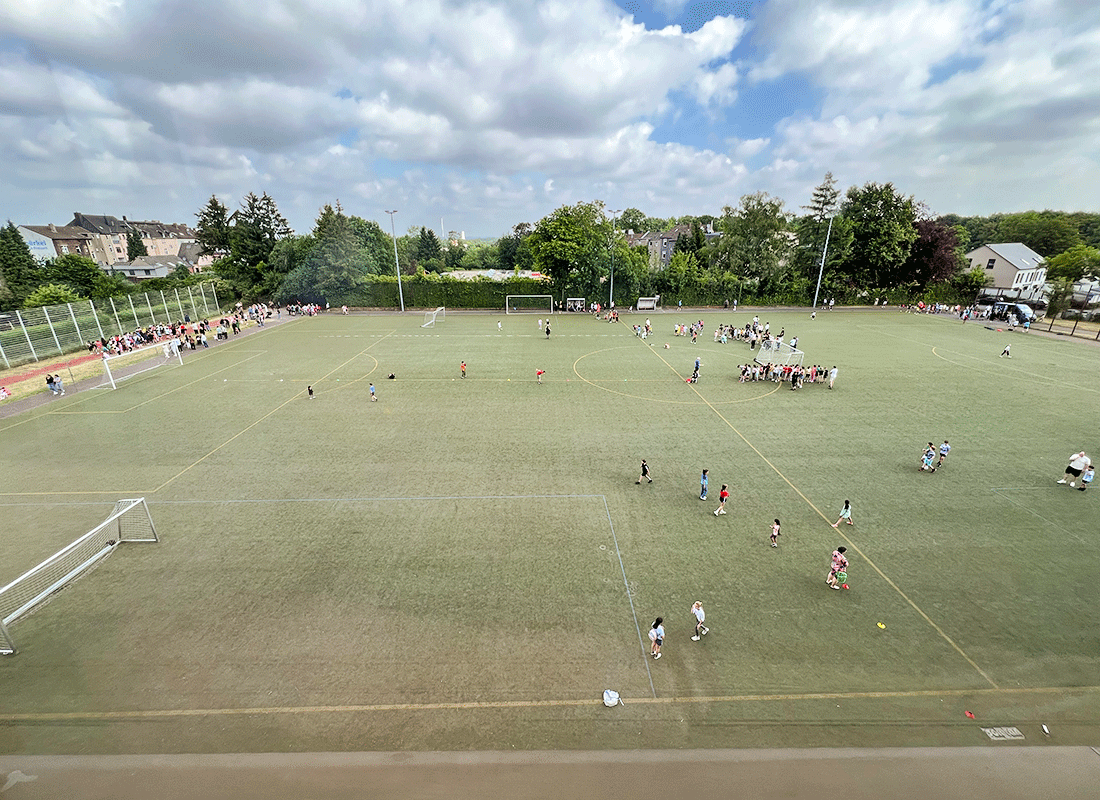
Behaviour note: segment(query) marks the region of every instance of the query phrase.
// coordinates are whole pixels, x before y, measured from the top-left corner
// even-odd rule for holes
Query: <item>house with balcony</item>
[[[1046,261],[1042,256],[1022,243],[999,243],[984,245],[968,253],[966,257],[971,269],[980,269],[986,276],[988,285],[998,294],[1007,298],[1025,301],[1045,299]]]

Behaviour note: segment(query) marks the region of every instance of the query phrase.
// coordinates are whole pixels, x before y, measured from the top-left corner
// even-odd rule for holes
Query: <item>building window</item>
[[[993,269],[995,264],[996,260],[995,258],[990,258],[992,259],[989,259],[986,265],[986,269]]]
[[[60,247],[62,254],[69,254],[69,249],[67,245],[61,243]]]

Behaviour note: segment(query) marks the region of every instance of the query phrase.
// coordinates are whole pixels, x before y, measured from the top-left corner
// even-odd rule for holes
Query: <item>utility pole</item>
[[[612,216],[613,232],[611,246],[611,261],[610,280],[609,303],[609,307],[613,309],[614,305],[614,253],[616,226],[616,217],[623,210],[613,210],[609,209],[608,213]]]
[[[394,222],[394,215],[398,210],[386,210],[385,213],[389,214],[391,218],[391,232],[393,236],[395,259],[395,266],[399,290],[400,308],[402,313],[405,311],[402,286],[399,266],[397,245]]]

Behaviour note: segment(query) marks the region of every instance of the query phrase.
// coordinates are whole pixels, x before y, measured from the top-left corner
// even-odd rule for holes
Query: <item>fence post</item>
[[[93,302],[89,299],[89,306],[93,316],[96,321],[97,329],[99,330],[101,341],[105,340],[106,338],[99,319],[98,311],[95,307]]]
[[[181,317],[180,321],[183,322],[183,317],[187,315],[183,308],[179,293],[178,288],[174,288],[174,292],[177,300],[177,304],[180,310]]]
[[[161,303],[167,317],[166,321],[166,325],[171,326],[171,314],[168,308],[167,303],[163,290],[160,290],[160,294],[162,303]]]
[[[128,298],[132,313],[134,317],[135,325],[138,329],[142,327],[139,316],[138,316],[132,300],[132,294],[128,294]]]
[[[16,313],[27,342],[33,357],[36,362],[39,360],[35,351],[25,324],[18,309],[17,308]]]
[[[113,314],[116,320],[116,324],[118,327],[118,334],[121,335],[125,332],[124,331],[117,313],[117,308],[113,302],[113,298],[108,298],[111,305]]]
[[[216,289],[212,283],[212,292],[214,299],[216,312],[219,308],[220,310],[220,305],[216,293]]]
[[[64,353],[48,313],[47,306],[42,306],[43,313],[55,342],[59,355],[63,355]]]
[[[189,301],[192,312],[196,318],[200,316],[198,313],[190,286],[188,285],[187,290],[189,297]]]
[[[147,292],[145,292],[144,295],[147,302],[147,307],[148,305],[153,325],[157,324],[153,312],[150,299]]]
[[[74,312],[71,303],[67,304],[70,315],[74,324],[74,327],[81,341],[86,343],[83,336]]]
[[[0,357],[4,359],[5,369],[10,368],[10,363],[4,351],[1,342],[0,344]]]

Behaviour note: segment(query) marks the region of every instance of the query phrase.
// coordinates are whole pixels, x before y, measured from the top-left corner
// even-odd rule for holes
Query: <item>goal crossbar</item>
[[[445,307],[440,307],[432,311],[426,312],[424,324],[420,327],[424,328],[433,327],[436,322],[445,322]]]
[[[177,361],[182,366],[182,350],[177,343],[175,347],[170,343],[174,340],[157,344],[147,345],[125,352],[112,355],[105,354],[102,358],[106,380],[96,388],[117,388],[117,382],[156,368],[168,361]],[[124,367],[138,365],[138,369],[121,373]]]
[[[121,542],[155,542],[159,541],[151,516],[144,498],[118,500],[111,514],[106,520],[21,576],[0,589],[0,654],[9,655],[16,652],[8,627],[33,610],[110,554]]]
[[[794,366],[803,364],[804,352],[785,344],[781,346],[766,346],[762,344],[753,360],[762,365],[771,364],[783,366]]]
[[[506,295],[506,314],[541,312],[553,313],[553,295],[546,294],[542,295]]]

